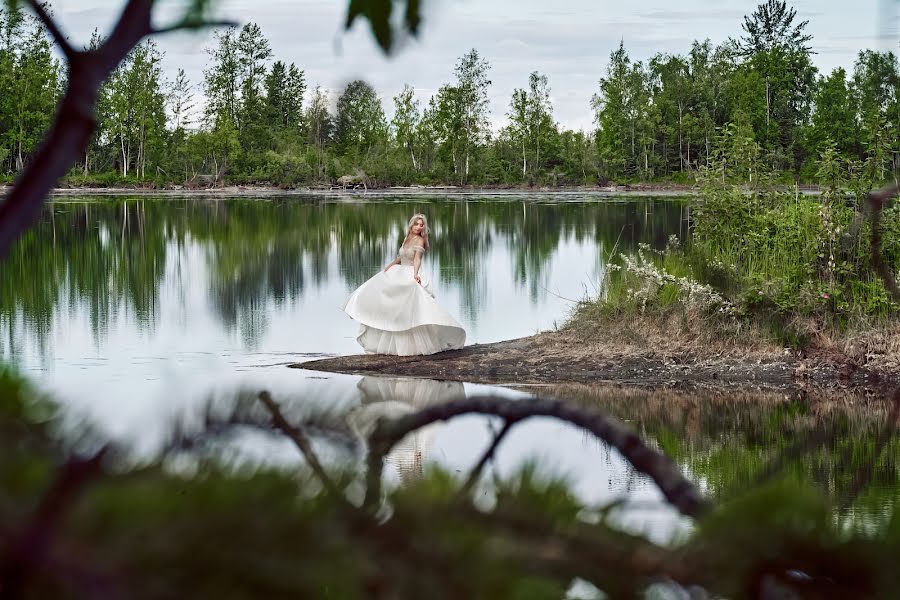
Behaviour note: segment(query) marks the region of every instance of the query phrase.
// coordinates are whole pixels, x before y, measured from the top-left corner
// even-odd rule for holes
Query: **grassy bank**
[[[900,353],[900,305],[889,296],[884,284],[873,269],[870,251],[871,227],[863,199],[868,188],[833,185],[825,188],[821,196],[799,196],[768,185],[751,190],[706,182],[691,216],[690,238],[681,243],[674,237],[663,251],[643,246],[636,255],[612,256],[609,275],[599,297],[579,304],[566,328],[586,338],[617,335],[624,341],[675,349],[687,345],[716,350],[789,347],[803,351],[826,349],[841,352],[865,363],[874,356]],[[900,209],[894,204],[884,209],[882,222],[884,260],[896,271],[900,265]]]

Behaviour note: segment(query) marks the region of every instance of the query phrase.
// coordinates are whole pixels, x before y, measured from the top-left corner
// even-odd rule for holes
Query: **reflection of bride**
[[[458,382],[403,378],[363,377],[357,385],[362,397],[362,405],[347,416],[349,424],[361,437],[366,438],[371,433],[380,417],[396,418],[431,405],[466,398],[463,384]],[[394,465],[404,480],[421,474],[423,462],[433,443],[440,425],[433,424],[409,434],[394,447],[387,458],[387,462]]]
[[[427,222],[424,215],[416,214],[410,219],[407,233],[396,258],[380,272],[361,285],[349,298],[342,309],[362,325],[357,339],[367,353],[402,355],[424,355],[460,348],[465,344],[465,331],[455,319],[436,303],[429,281],[423,282],[419,272],[423,255],[429,248]]]

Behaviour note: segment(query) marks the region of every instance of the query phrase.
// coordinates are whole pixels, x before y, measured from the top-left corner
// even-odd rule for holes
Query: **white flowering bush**
[[[653,252],[647,245],[641,244],[636,255],[619,254],[623,266],[614,265],[613,270],[623,271],[628,281],[625,293],[629,299],[639,303],[642,311],[646,310],[648,303],[652,303],[659,299],[660,293],[666,286],[675,291],[675,298],[687,308],[729,315],[736,315],[738,311],[734,305],[713,287],[684,276],[677,276],[667,272],[664,268],[660,267],[647,257],[648,250]]]

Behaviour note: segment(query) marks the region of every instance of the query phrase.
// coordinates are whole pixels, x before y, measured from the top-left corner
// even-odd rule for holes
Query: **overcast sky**
[[[342,26],[347,0],[219,0],[217,14],[242,24],[254,20],[270,41],[275,57],[304,69],[311,88],[317,84],[337,92],[351,79],[364,78],[380,93],[389,117],[392,112],[392,98],[406,82],[415,87],[417,96],[425,102],[442,84],[452,81],[456,59],[474,46],[490,63],[492,121],[497,126],[504,124],[512,89],[526,86],[529,73],[535,69],[549,76],[556,119],[565,127],[576,129],[593,127],[589,101],[605,71],[610,53],[622,39],[633,60],[645,60],[657,52],[686,53],[693,40],[711,39],[715,43],[741,35],[742,16],[753,11],[757,1],[719,0],[646,0],[625,2],[608,0],[422,0],[427,12],[419,40],[411,40],[387,59],[374,44],[364,22],[344,34]],[[897,50],[898,38],[897,18],[900,0],[794,0],[799,17],[810,21],[807,31],[813,36],[814,61],[822,72],[838,66],[850,68],[859,49]],[[95,27],[107,32],[125,0],[53,0],[54,12],[69,36],[79,43],[86,42]],[[157,40],[165,54],[164,69],[170,80],[181,66],[198,89],[212,37],[210,33],[173,33]],[[159,0],[158,24],[185,0]]]

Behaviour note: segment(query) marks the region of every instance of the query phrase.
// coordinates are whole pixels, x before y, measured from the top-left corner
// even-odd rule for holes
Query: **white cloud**
[[[418,97],[424,101],[451,77],[457,58],[474,46],[492,65],[491,108],[495,125],[503,122],[512,89],[526,85],[529,72],[537,69],[549,77],[557,117],[565,127],[590,128],[593,122],[588,102],[605,70],[609,55],[622,39],[634,60],[645,60],[657,52],[685,53],[693,40],[709,38],[715,43],[741,34],[742,16],[756,8],[755,0],[683,0],[675,10],[667,0],[643,0],[640,4],[593,0],[467,0],[425,0],[426,12],[420,40],[408,40],[392,58],[385,57],[372,40],[366,23],[358,23],[346,35],[343,31],[345,0],[220,0],[219,16],[258,23],[269,39],[276,57],[304,69],[311,87],[318,84],[335,92],[353,78],[363,77],[378,90],[391,114],[391,99],[406,82],[414,86]],[[794,0],[799,19],[809,19],[818,66],[825,72],[838,65],[850,67],[859,48],[896,49],[896,42],[879,40],[879,35],[893,36],[897,27],[884,26],[886,12],[875,2],[846,3],[840,0]],[[124,1],[120,0],[55,0],[56,15],[75,39],[86,42],[95,27],[108,31]],[[207,59],[205,48],[212,43],[212,33],[177,33],[157,40],[166,57],[164,65],[170,79],[181,66],[198,85]],[[186,0],[159,0],[158,21],[175,15]]]

